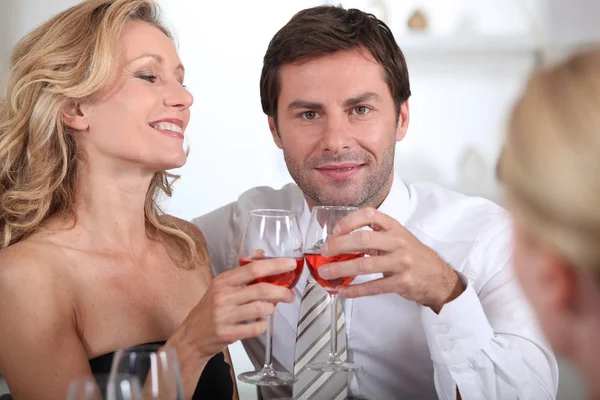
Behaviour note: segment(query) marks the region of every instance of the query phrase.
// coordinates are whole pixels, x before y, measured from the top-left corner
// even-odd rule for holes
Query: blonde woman
[[[506,187],[508,205],[514,214],[515,246],[514,258],[516,273],[526,293],[537,311],[546,334],[556,352],[571,359],[581,370],[588,382],[591,398],[600,399],[600,262],[600,50],[578,54],[563,64],[539,71],[532,77],[524,94],[514,109],[510,125],[505,151],[498,167],[499,174]]]
[[[292,291],[269,284],[245,285],[256,277],[295,269],[294,260],[264,261],[220,275],[213,281],[202,234],[190,224],[161,213],[154,199],[162,193],[170,195],[172,176],[164,171],[184,165],[187,156],[182,144],[193,99],[183,85],[184,69],[168,32],[160,22],[156,5],[151,0],[88,0],[55,16],[21,40],[12,56],[6,91],[0,107],[0,373],[5,376],[14,399],[62,399],[72,378],[107,369],[114,350],[150,342],[164,342],[178,352],[186,398],[237,398],[227,345],[240,339],[258,335],[266,329],[263,317],[273,312],[273,302],[293,300]]]

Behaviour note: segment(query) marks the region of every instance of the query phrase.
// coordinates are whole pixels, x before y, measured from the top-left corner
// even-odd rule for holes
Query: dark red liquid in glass
[[[302,273],[304,265],[304,258],[296,258],[296,269],[292,271],[280,274],[263,277],[255,280],[248,284],[254,284],[264,282],[286,287],[289,289],[293,289],[297,283]],[[239,266],[244,266],[260,259],[239,259]],[[267,257],[261,259],[269,259],[275,257]]]
[[[326,257],[320,254],[311,254],[307,253],[305,256],[308,268],[314,279],[325,289],[329,292],[337,292],[339,288],[347,286],[354,280],[356,276],[353,276],[327,280],[322,278],[317,272],[323,265],[335,262],[340,262],[352,260],[363,256],[365,255],[362,253],[343,254],[331,257]]]

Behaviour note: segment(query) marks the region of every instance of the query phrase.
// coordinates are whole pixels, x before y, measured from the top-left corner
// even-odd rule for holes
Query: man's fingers
[[[337,224],[333,232],[335,236],[344,235],[364,227],[369,227],[376,231],[387,231],[395,228],[399,223],[389,216],[371,207],[365,207],[342,218]]]
[[[332,256],[340,254],[353,253],[360,252],[370,254],[376,252],[379,254],[380,252],[387,253],[396,251],[407,246],[408,242],[403,238],[390,232],[382,232],[363,230],[340,236],[333,236],[327,239],[327,243],[322,250],[322,254],[328,256]]]
[[[381,278],[369,282],[348,286],[340,289],[338,293],[343,298],[353,298],[378,295],[385,293],[396,293],[396,287],[390,278]]]
[[[395,258],[388,255],[387,256],[365,257],[356,258],[352,260],[341,262],[335,262],[324,265],[320,268],[318,272],[321,277],[325,279],[335,279],[348,276],[367,275],[377,273],[382,273],[386,274],[396,272],[404,267],[396,262]]]

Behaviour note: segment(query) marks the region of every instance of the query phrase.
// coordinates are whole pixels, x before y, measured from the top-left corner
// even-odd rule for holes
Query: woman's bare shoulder
[[[25,241],[10,246],[0,251],[0,292],[2,296],[0,303],[0,325],[9,324],[13,333],[20,333],[31,332],[31,328],[47,331],[61,332],[68,327],[73,327],[74,305],[73,287],[66,268],[61,268],[60,256],[53,247],[30,241]],[[30,337],[37,336],[30,333]],[[17,335],[14,339],[19,340]]]
[[[19,242],[1,250],[0,251],[0,274],[16,273],[21,270],[23,274],[49,273],[52,268],[55,250],[54,252],[50,246],[41,243],[26,240],[26,241]]]
[[[8,247],[0,251],[0,347],[0,367],[8,382],[13,382],[15,394],[27,392],[26,385],[34,379],[42,380],[57,377],[61,374],[80,373],[88,368],[86,353],[78,335],[72,289],[68,275],[56,257],[57,253],[51,247],[26,241]]]
[[[60,268],[61,258],[60,250],[50,244],[27,240],[12,245],[0,251],[0,292],[11,291],[18,288],[15,294],[26,292],[28,297],[35,298],[62,293],[63,295],[67,294],[68,279],[66,279],[67,273],[66,268]]]

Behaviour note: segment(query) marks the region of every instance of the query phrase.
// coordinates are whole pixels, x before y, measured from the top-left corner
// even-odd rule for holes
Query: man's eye
[[[370,109],[368,107],[364,106],[358,106],[353,109],[355,115],[365,115],[369,113],[370,111]]]
[[[317,113],[313,111],[309,111],[302,113],[302,117],[307,120],[313,120],[317,117]]]

